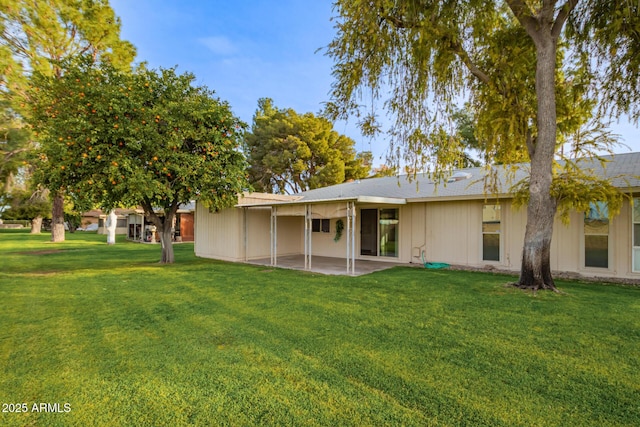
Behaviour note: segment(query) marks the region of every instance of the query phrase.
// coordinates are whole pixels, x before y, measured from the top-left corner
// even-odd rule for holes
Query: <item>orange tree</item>
[[[204,87],[193,86],[193,74],[177,74],[174,69],[149,70],[142,67],[132,73],[121,72],[107,62],[95,62],[89,57],[64,65],[65,72],[61,78],[55,79],[42,74],[34,76],[32,123],[40,145],[38,177],[41,183],[51,188],[65,190],[79,201],[90,201],[108,209],[118,206],[142,206],[148,219],[156,226],[162,242],[162,263],[172,263],[174,259],[171,236],[172,225],[179,205],[197,199],[211,209],[217,210],[234,204],[238,193],[246,189],[245,160],[239,149],[244,125],[232,113],[227,103],[213,97],[213,92]]]

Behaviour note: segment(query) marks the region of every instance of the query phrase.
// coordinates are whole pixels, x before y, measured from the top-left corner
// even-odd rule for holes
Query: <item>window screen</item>
[[[608,254],[609,232],[608,205],[604,202],[591,202],[589,211],[585,213],[584,224],[584,247],[585,267],[608,268]]]
[[[500,261],[500,243],[501,221],[501,209],[500,205],[484,205],[482,215],[482,238],[483,260],[486,261]]]

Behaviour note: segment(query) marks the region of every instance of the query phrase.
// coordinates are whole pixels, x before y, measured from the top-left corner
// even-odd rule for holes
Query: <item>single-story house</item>
[[[84,229],[96,223],[98,234],[107,234],[106,225],[106,219],[108,214],[99,209],[93,209],[83,213],[80,226]],[[126,225],[126,221],[127,215],[133,210],[129,209],[116,208],[115,210],[117,217],[117,223],[116,234],[126,234],[127,230]]]
[[[160,236],[155,233],[155,226],[145,217],[143,209],[139,207],[129,213],[126,219],[126,229],[127,239],[136,241],[151,242],[160,242]],[[194,242],[194,220],[195,202],[190,202],[179,206],[173,225],[174,233],[173,240],[179,242]],[[163,215],[162,211],[158,209],[157,214]]]
[[[299,193],[294,195],[243,194],[234,208],[213,212],[197,203],[195,215],[195,252],[196,256],[240,262],[268,259],[270,265],[278,265],[278,258],[297,255],[306,269],[313,269],[313,257],[331,257],[343,265],[345,274],[354,274],[356,263],[364,259],[404,264],[428,262],[439,262],[462,266],[519,271],[526,223],[526,207],[517,209],[513,206],[505,171],[499,171],[500,190],[494,195],[486,194],[483,180],[487,172],[483,167],[455,171],[446,182],[436,183],[420,173],[411,181],[406,176],[365,179]],[[596,202],[589,213],[572,212],[567,226],[557,217],[554,227],[551,256],[552,271],[577,273],[583,276],[640,279],[640,152],[608,156],[605,169],[596,161],[585,163],[584,169],[596,175],[610,177],[615,186],[633,197],[633,201],[625,200],[620,214],[609,220],[606,206]],[[522,165],[515,173],[515,182],[527,175],[527,165]]]

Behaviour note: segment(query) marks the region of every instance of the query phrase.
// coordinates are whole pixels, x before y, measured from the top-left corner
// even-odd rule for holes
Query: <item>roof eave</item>
[[[490,194],[488,193],[486,194],[455,195],[453,196],[439,196],[437,195],[425,197],[407,198],[407,203],[433,202],[440,201],[458,201],[479,200],[502,199],[506,199],[513,198],[513,194],[504,193],[496,194]]]
[[[355,196],[351,197],[342,197],[307,200],[303,199],[288,201],[281,201],[269,203],[262,203],[235,205],[240,208],[245,207],[257,207],[280,206],[315,204],[329,203],[352,202],[360,203],[383,204],[387,204],[402,205],[407,203],[406,199],[400,198],[395,198],[371,196]]]

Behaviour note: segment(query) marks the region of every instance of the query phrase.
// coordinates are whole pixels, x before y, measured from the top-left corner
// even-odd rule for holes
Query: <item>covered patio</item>
[[[324,274],[359,275],[388,268],[401,263],[373,260],[362,260],[358,255],[359,243],[355,236],[363,234],[357,221],[359,206],[363,205],[376,206],[384,205],[397,206],[407,203],[404,199],[381,197],[358,196],[360,197],[345,197],[327,200],[321,199],[303,202],[298,200],[284,201],[270,204],[270,224],[269,228],[270,244],[270,259],[261,258],[249,262],[273,266],[319,272]],[[285,218],[298,218],[303,219],[297,227],[290,224],[286,231],[290,240],[297,232],[302,234],[303,248],[302,253],[289,253],[279,254],[279,220]],[[334,225],[333,233],[337,233],[339,223],[340,235],[328,240],[320,231],[330,234],[332,220]],[[244,218],[247,218],[247,209],[253,207],[264,208],[264,202],[257,205],[241,205],[245,210]],[[345,236],[340,238],[343,228]],[[376,215],[376,225],[378,220]]]
[[[297,255],[278,256],[277,261],[277,265],[273,266],[271,258],[264,258],[247,261],[245,262],[249,264],[297,270],[304,270],[316,273],[331,275],[347,275],[358,276],[380,271],[402,265],[407,267],[407,263],[397,263],[369,260],[356,259],[354,263],[349,265],[350,269],[346,270],[346,260],[342,258],[319,256],[314,256],[312,266],[305,265],[305,254],[299,254]]]

